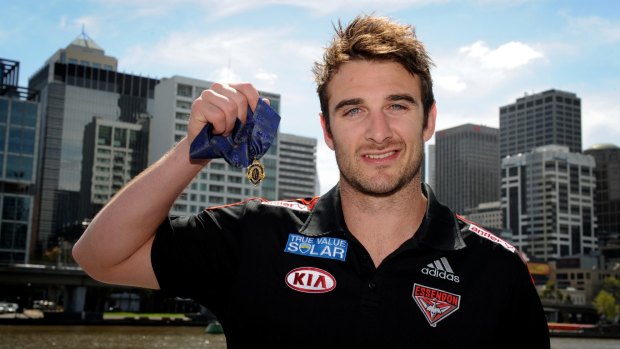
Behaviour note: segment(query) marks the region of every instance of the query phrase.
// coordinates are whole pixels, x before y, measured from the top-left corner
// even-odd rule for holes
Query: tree
[[[609,321],[615,323],[620,315],[620,280],[614,276],[608,276],[603,281],[603,286],[594,299],[593,305],[599,315]]]
[[[608,322],[613,322],[620,313],[620,305],[617,304],[616,299],[613,294],[603,289],[598,294],[594,299],[593,304],[598,314],[605,318]]]

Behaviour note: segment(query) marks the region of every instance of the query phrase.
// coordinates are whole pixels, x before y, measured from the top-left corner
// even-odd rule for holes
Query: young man
[[[173,202],[207,162],[190,161],[189,145],[206,123],[212,123],[215,134],[230,134],[237,118],[245,122],[246,105],[257,106],[258,92],[249,84],[215,84],[194,102],[187,137],[166,155],[119,192],[95,218],[74,249],[74,257],[91,276],[104,282],[160,289],[171,295],[192,298],[214,312],[224,328],[229,348],[243,348],[263,344],[269,347],[320,348],[342,347],[389,348],[498,348],[502,347],[549,348],[548,328],[541,304],[525,264],[512,246],[456,215],[438,202],[430,188],[419,181],[424,142],[430,140],[435,128],[436,112],[428,55],[411,28],[380,17],[359,16],[344,29],[340,24],[322,62],[314,67],[321,106],[321,121],[327,145],[334,150],[340,171],[340,183],[322,197],[286,202],[272,202],[256,199],[222,207],[209,208],[192,217],[166,217]]]

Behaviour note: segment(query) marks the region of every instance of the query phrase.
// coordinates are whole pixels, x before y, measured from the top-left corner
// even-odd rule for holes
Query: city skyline
[[[333,154],[325,145],[318,120],[319,106],[310,69],[331,37],[333,24],[340,19],[345,23],[361,12],[390,16],[402,23],[413,24],[437,65],[433,69],[438,112],[437,131],[467,123],[499,127],[499,107],[513,102],[524,95],[556,89],[574,93],[582,100],[582,142],[584,150],[597,143],[620,143],[620,107],[616,102],[620,81],[620,64],[614,57],[620,56],[620,3],[609,1],[586,3],[575,1],[513,1],[483,0],[459,2],[447,1],[345,1],[335,2],[267,1],[259,3],[248,1],[113,1],[58,2],[43,3],[30,1],[3,4],[3,12],[0,16],[0,57],[20,61],[20,86],[27,86],[27,82],[53,53],[67,46],[83,30],[110,55],[117,58],[120,72],[158,78],[178,75],[214,81],[251,81],[258,89],[282,95],[280,132],[318,138],[318,167],[322,194],[337,182],[338,173]]]

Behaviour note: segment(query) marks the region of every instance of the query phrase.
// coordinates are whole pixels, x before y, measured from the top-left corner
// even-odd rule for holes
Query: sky
[[[325,145],[319,119],[320,108],[311,69],[314,62],[321,60],[323,49],[332,38],[334,23],[346,23],[359,14],[371,14],[389,17],[401,23],[414,25],[419,40],[423,41],[435,64],[432,70],[438,113],[436,130],[440,130],[468,123],[499,127],[499,107],[508,104],[525,95],[556,89],[575,93],[582,99],[582,142],[584,150],[597,143],[620,143],[620,1],[545,0],[262,0],[19,0],[0,0],[0,58],[20,61],[20,86],[27,86],[28,80],[54,52],[66,46],[84,31],[109,55],[117,58],[120,72],[162,79],[176,75],[211,81],[231,82],[248,81],[261,90],[281,95],[281,116],[280,131],[318,139],[317,164],[322,194],[338,182],[338,171],[333,152]]]

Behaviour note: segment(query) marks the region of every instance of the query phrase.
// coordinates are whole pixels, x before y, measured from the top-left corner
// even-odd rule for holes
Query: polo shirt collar
[[[460,232],[459,224],[453,212],[447,207],[438,202],[430,186],[423,182],[422,187],[422,192],[427,198],[427,206],[425,218],[413,239],[422,244],[438,250],[442,250],[447,251],[460,249],[466,246]],[[334,234],[345,235],[348,230],[344,218],[341,203],[339,185],[335,185],[330,191],[320,197],[303,226],[300,229],[300,233],[309,236],[318,236],[330,234]]]

